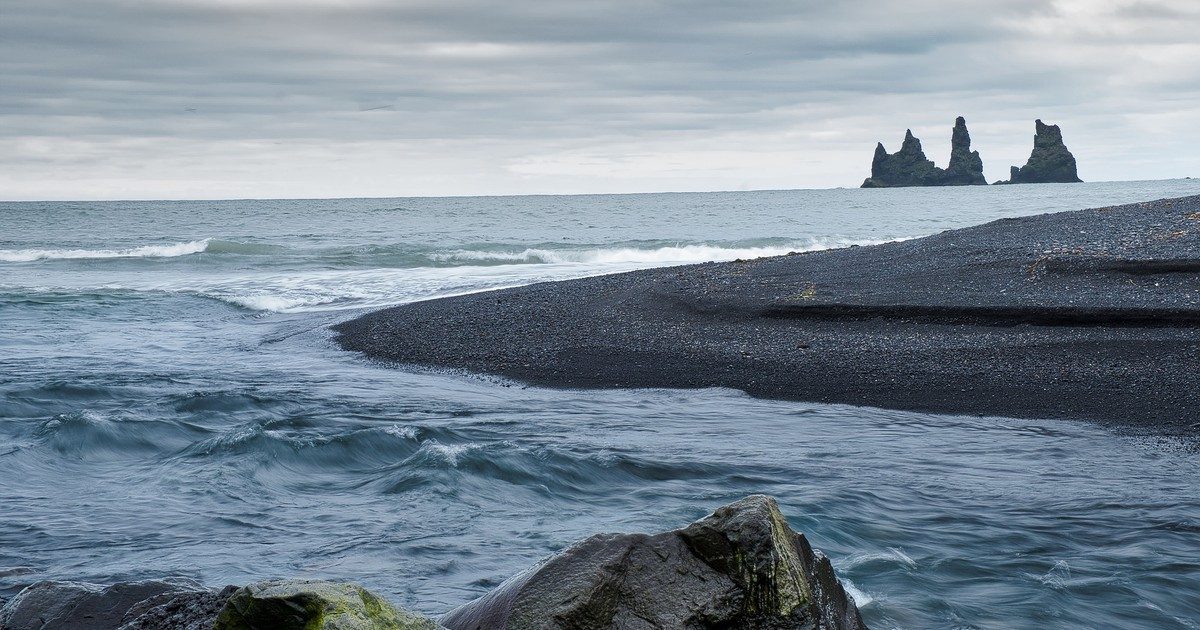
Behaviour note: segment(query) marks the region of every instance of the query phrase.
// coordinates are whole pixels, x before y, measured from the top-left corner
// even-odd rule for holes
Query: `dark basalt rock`
[[[923,152],[920,141],[912,134],[911,130],[906,130],[906,135],[900,150],[893,154],[889,154],[882,143],[877,144],[872,163],[872,176],[862,183],[862,188],[904,187],[909,186],[928,186],[937,185],[943,173]]]
[[[1028,160],[1024,167],[1012,166],[1010,170],[1010,180],[995,182],[999,184],[1040,183],[1077,183],[1083,181],[1078,177],[1076,161],[1074,157],[1064,144],[1060,127],[1056,125],[1046,125],[1040,119],[1035,121],[1035,132],[1034,147]]]
[[[227,586],[223,589],[188,592],[154,598],[140,603],[131,608],[125,617],[128,621],[117,630],[157,630],[167,628],[174,630],[211,630],[218,615],[237,588],[236,586]]]
[[[7,630],[49,630],[57,628],[70,628],[76,630],[111,630],[130,620],[130,612],[143,603],[156,606],[182,594],[209,592],[196,582],[181,578],[121,583],[108,586],[79,582],[46,581],[36,583],[24,589],[0,610],[0,628]],[[147,608],[139,608],[138,615]]]
[[[951,154],[948,169],[941,169],[925,156],[920,141],[908,129],[900,150],[894,154],[888,154],[882,143],[877,144],[873,160],[871,177],[864,181],[862,188],[969,185],[984,185],[983,166],[978,152],[970,150],[970,138],[964,118],[960,116],[956,120],[952,133]]]
[[[950,158],[943,181],[943,185],[986,185],[986,180],[983,174],[983,163],[978,151],[971,150],[971,142],[964,117],[958,116],[952,132],[951,151]]]
[[[837,579],[829,560],[811,548],[804,536],[790,529],[773,499],[758,494],[738,501],[683,529],[659,534],[604,534],[591,537],[511,579],[488,594],[445,615],[440,622],[450,630],[685,629],[715,628],[798,629],[864,629],[858,610]]]

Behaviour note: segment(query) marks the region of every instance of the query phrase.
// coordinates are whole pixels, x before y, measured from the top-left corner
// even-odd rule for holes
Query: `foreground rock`
[[[972,151],[970,138],[964,118],[960,116],[956,120],[952,133],[950,162],[947,169],[941,169],[925,156],[920,141],[908,129],[900,150],[894,154],[888,154],[882,143],[877,144],[872,164],[871,176],[861,186],[866,188],[928,186],[985,185],[982,161],[977,151]]]
[[[508,581],[490,593],[445,615],[440,621],[451,630],[533,630],[606,628],[660,630],[713,628],[800,629],[855,629],[865,627],[855,606],[838,581],[829,560],[812,549],[803,535],[791,531],[773,499],[759,494],[728,505],[684,529],[658,534],[607,534],[591,537]]]
[[[660,534],[604,534],[591,537],[509,580],[490,593],[447,614],[439,623],[396,607],[358,585],[312,580],[277,580],[215,590],[186,579],[151,580],[103,586],[77,582],[40,582],[27,587],[0,609],[0,630],[465,630],[615,630],[786,629],[857,630],[865,627],[856,607],[840,584],[828,559],[812,549],[803,535],[790,530],[774,499],[756,494],[724,507],[685,528]]]
[[[663,268],[536,285],[414,303],[374,312],[335,326],[341,346],[393,363],[489,373],[540,385],[589,388],[729,387],[761,397],[959,414],[1108,421],[1135,432],[1197,436],[1196,410],[1200,408],[1200,248],[1200,196],[1115,207],[1017,218],[901,242],[751,260]]]
[[[437,630],[440,626],[428,619],[397,608],[358,585],[309,580],[280,580],[253,584],[237,590],[230,598],[216,620],[213,630]]]
[[[26,587],[0,610],[0,628],[7,630],[49,630],[59,628],[78,630],[134,630],[154,628],[173,628],[181,630],[210,629],[217,612],[233,589],[220,591],[205,588],[196,582],[182,578],[121,583],[109,586],[78,582],[45,581]]]
[[[1083,181],[1078,177],[1075,157],[1065,146],[1060,128],[1056,125],[1046,125],[1040,119],[1035,121],[1035,132],[1034,147],[1028,160],[1024,167],[1011,166],[1009,180],[996,182],[998,184],[1046,183],[1077,183]]]
[[[441,627],[431,620],[397,608],[357,585],[310,580],[282,580],[262,582],[239,588],[231,586],[219,590],[206,588],[191,580],[176,578],[124,583],[107,586],[76,582],[41,582],[27,587],[0,610],[0,630],[347,630],[436,630]]]

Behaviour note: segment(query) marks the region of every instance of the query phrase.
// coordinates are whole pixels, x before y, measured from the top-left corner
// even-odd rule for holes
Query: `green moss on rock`
[[[230,598],[216,620],[214,630],[436,630],[441,627],[428,619],[395,607],[360,586],[352,584],[310,580],[281,580],[261,582],[240,588]]]
[[[755,494],[723,508],[685,528],[659,534],[603,534],[589,538],[505,582],[490,593],[443,616],[440,622],[452,630],[593,630],[630,628],[666,630],[753,628],[757,630],[860,630],[865,627],[856,607],[838,581],[828,560],[814,552],[802,535],[791,530],[773,498]]]

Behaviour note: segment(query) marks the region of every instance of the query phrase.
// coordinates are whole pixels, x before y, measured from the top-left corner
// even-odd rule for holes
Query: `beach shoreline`
[[[345,349],[395,363],[496,375],[535,385],[568,388],[736,388],[758,397],[954,414],[1094,420],[1140,432],[1189,436],[1197,432],[1193,416],[1200,407],[1200,377],[1193,368],[1200,353],[1200,195],[1127,205],[1007,219],[912,240],[751,260],[669,267],[528,286],[408,304],[376,311],[334,326],[337,342]]]

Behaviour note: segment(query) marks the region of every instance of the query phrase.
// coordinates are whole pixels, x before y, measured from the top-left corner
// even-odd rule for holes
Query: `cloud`
[[[543,2],[537,1],[209,0],[17,0],[6,3],[0,38],[0,198],[308,196],[569,192],[855,185],[862,181],[876,140],[894,147],[908,126],[921,135],[932,158],[944,163],[953,116],[966,114],[991,179],[1027,157],[1035,116],[1060,123],[1087,179],[1149,178],[1200,174],[1200,72],[1193,28],[1200,16],[1192,1],[1035,0],[995,3],[919,0],[848,3],[761,0],[738,3],[678,0]]]

